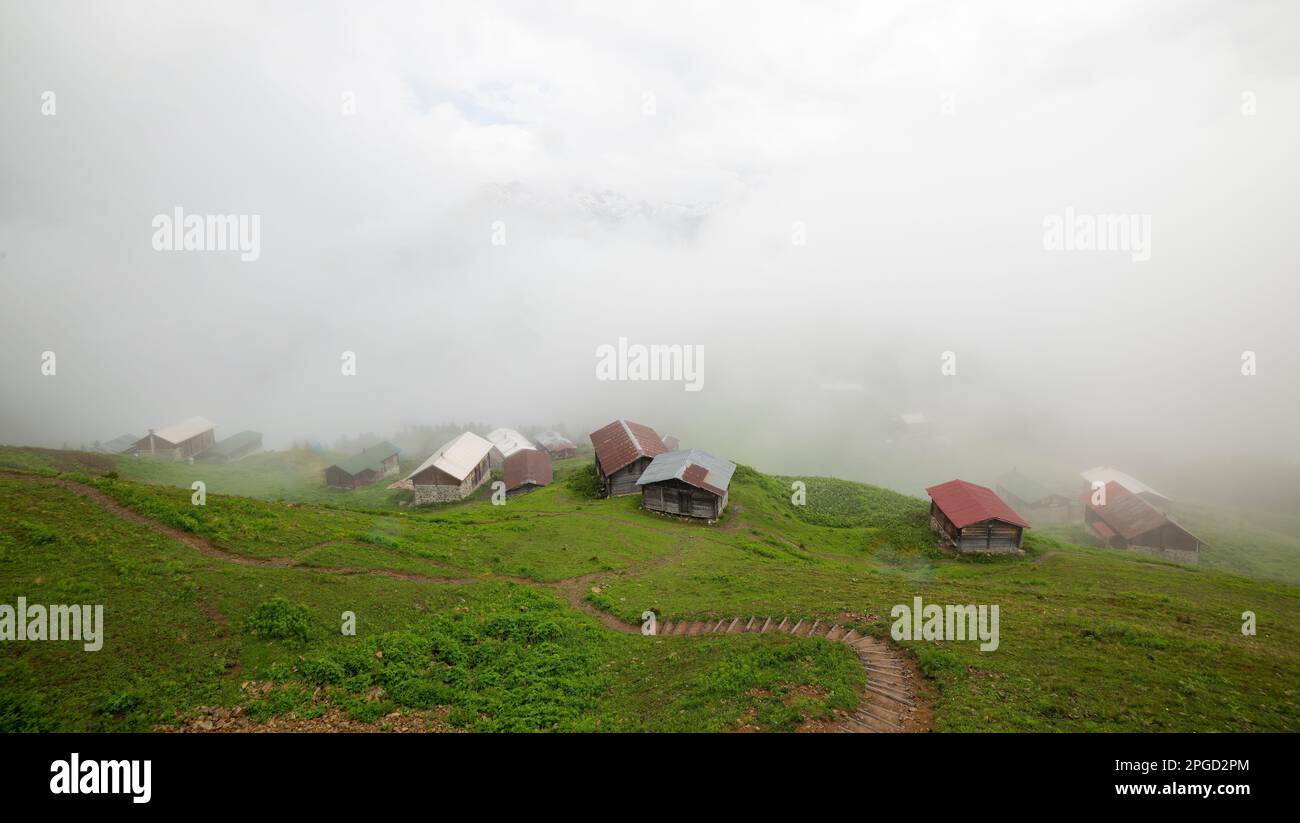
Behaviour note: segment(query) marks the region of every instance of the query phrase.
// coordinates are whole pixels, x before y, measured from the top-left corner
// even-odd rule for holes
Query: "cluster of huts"
[[[730,481],[736,468],[733,463],[696,448],[687,449],[671,448],[666,439],[678,446],[676,438],[662,438],[649,426],[620,418],[593,432],[591,438],[595,453],[595,465],[604,496],[641,495],[645,509],[666,514],[716,521],[726,509]]]
[[[594,463],[604,497],[641,494],[646,510],[714,521],[726,510],[729,484],[736,465],[699,449],[679,449],[676,437],[661,437],[653,428],[620,418],[590,434],[595,454]],[[514,429],[498,428],[484,436],[464,431],[434,451],[409,474],[388,487],[411,489],[415,505],[451,502],[469,497],[488,480],[493,470],[500,470],[508,495],[551,484],[553,477],[552,461],[577,456],[578,446],[556,430],[539,433],[534,442]],[[398,473],[398,447],[385,441],[326,469],[327,485],[352,490]]]
[[[468,497],[489,479],[493,469],[501,469],[507,493],[516,493],[548,484],[553,480],[552,460],[576,456],[578,446],[557,432],[551,431],[540,433],[537,445],[514,429],[499,428],[483,436],[470,432],[463,432],[442,445],[404,478],[391,484],[389,488],[406,488],[413,491],[415,505],[450,502]],[[385,441],[326,468],[325,475],[327,485],[338,488],[355,489],[399,473],[399,448]]]
[[[994,489],[961,480],[954,480],[926,489],[931,498],[930,525],[947,544],[959,551],[1001,553],[1020,551],[1024,530],[1032,524],[1040,525],[1082,522],[1096,539],[1107,547],[1129,549],[1185,563],[1197,563],[1203,543],[1166,513],[1171,499],[1128,474],[1104,465],[1081,472],[1081,491],[1070,492],[1049,485],[1014,469],[996,480]]]
[[[142,438],[127,433],[104,443],[97,443],[94,448],[98,451],[111,454],[124,454],[170,461],[193,461],[232,462],[262,450],[262,434],[251,430],[242,431],[220,440],[216,436],[216,425],[206,418],[195,416],[164,427],[149,430]]]

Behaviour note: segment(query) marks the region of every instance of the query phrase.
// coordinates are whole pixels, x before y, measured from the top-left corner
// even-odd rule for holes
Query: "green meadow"
[[[1000,609],[1000,648],[982,653],[974,641],[902,643],[924,673],[935,731],[1271,731],[1300,729],[1300,594],[1286,521],[1263,534],[1203,515],[1234,539],[1211,540],[1217,554],[1196,568],[1076,544],[1070,532],[1028,533],[1024,557],[960,558],[938,550],[926,524],[927,501],[836,478],[780,478],[741,466],[732,482],[730,511],[718,525],[687,522],[643,512],[637,499],[594,500],[588,458],[558,462],[555,484],[493,506],[486,486],[473,499],[449,506],[412,508],[408,493],[377,486],[349,493],[322,487],[323,458],[304,452],[265,453],[228,465],[183,464],[0,447],[0,603],[103,603],[106,615],[104,648],[91,654],[72,642],[4,642],[0,647],[0,730],[140,730],[180,723],[202,707],[237,708],[254,721],[318,718],[333,712],[383,729],[395,712],[450,730],[793,730],[823,722],[860,701],[867,677],[849,648],[819,640],[778,635],[649,638],[608,628],[600,617],[635,625],[647,609],[674,621],[759,616],[821,619],[887,638],[895,604],[987,604]],[[55,480],[83,483],[122,510],[116,513]],[[789,486],[797,479],[807,483],[807,505],[792,506]],[[194,479],[207,485],[206,506],[190,503]],[[1241,634],[1244,611],[1257,615],[1257,635]],[[356,635],[339,633],[343,612],[356,615]],[[185,542],[150,528],[151,521],[180,531]]]

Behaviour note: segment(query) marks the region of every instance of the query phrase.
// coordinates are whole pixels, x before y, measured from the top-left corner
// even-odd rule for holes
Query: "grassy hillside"
[[[105,651],[89,654],[55,642],[0,645],[0,728],[143,728],[199,706],[239,707],[253,720],[342,713],[358,722],[391,723],[394,710],[437,727],[480,729],[791,729],[856,703],[865,675],[843,646],[782,636],[648,638],[616,633],[574,606],[574,600],[634,624],[648,608],[671,620],[785,615],[834,621],[887,637],[891,608],[921,595],[926,603],[997,604],[1001,613],[1001,648],[985,654],[970,642],[905,643],[929,677],[936,730],[1300,730],[1300,588],[1030,535],[1025,558],[961,559],[937,550],[926,526],[926,502],[885,490],[827,478],[806,478],[807,506],[790,505],[790,479],[738,469],[726,518],[713,527],[646,513],[635,498],[591,500],[583,461],[569,462],[554,485],[492,507],[485,497],[448,507],[409,509],[389,493],[360,506],[357,498],[318,505],[318,487],[246,461],[206,474],[208,505],[190,505],[189,466],[107,466],[72,454],[0,449],[0,467],[78,478],[138,515],[175,527],[228,555],[208,554],[109,512],[64,488],[27,477],[0,477],[0,602],[104,602],[110,619]],[[339,615],[349,609],[358,615],[357,637],[338,635]],[[1258,614],[1258,636],[1239,633],[1245,609]]]

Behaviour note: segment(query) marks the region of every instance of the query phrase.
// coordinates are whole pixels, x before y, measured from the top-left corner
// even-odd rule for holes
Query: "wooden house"
[[[1032,524],[1039,525],[1078,522],[1081,512],[1078,501],[1071,497],[1013,469],[995,480],[994,489],[999,497],[1021,516]]]
[[[490,441],[471,432],[464,432],[446,443],[437,450],[406,478],[411,481],[415,504],[443,503],[459,500],[468,496],[491,477],[490,456],[495,447]]]
[[[1023,531],[1029,525],[989,488],[961,480],[954,480],[925,489],[932,500],[930,512],[931,526],[943,539],[961,553],[1012,553],[1021,551]]]
[[[399,448],[386,440],[362,451],[358,454],[340,461],[325,470],[326,485],[337,488],[354,489],[373,483],[384,477],[396,474],[399,470]]]
[[[640,493],[640,489],[636,483],[642,473],[655,457],[668,451],[657,433],[649,427],[638,423],[619,419],[603,427],[590,435],[595,451],[595,464],[602,486],[603,496],[617,496]]]
[[[150,429],[148,434],[134,443],[129,449],[130,453],[158,459],[182,461],[192,459],[213,446],[215,442],[215,424],[201,417],[196,416],[160,429]]]
[[[233,462],[258,451],[262,449],[262,433],[246,430],[219,441],[198,458],[203,461],[220,462]]]
[[[1199,552],[1204,544],[1196,537],[1155,507],[1117,481],[1106,483],[1104,504],[1092,502],[1096,496],[1091,491],[1084,496],[1084,521],[1092,533],[1108,547],[1132,549],[1179,562],[1195,564],[1199,562]]]
[[[720,518],[727,505],[729,482],[736,468],[733,463],[698,449],[690,449],[663,453],[655,456],[636,482],[642,491],[644,508],[651,511],[715,521]]]
[[[551,457],[546,451],[536,448],[517,449],[504,461],[503,478],[507,492],[519,491],[532,487],[549,485],[553,478],[553,471]]]
[[[549,430],[539,434],[535,437],[536,443],[549,454],[552,458],[557,460],[575,457],[577,453],[577,445],[558,432]]]

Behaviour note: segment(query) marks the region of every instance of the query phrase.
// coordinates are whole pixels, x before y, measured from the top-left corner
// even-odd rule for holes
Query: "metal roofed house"
[[[729,483],[736,468],[735,464],[698,449],[693,448],[659,454],[653,458],[636,483],[642,490],[644,506],[647,510],[717,521],[726,508]]]
[[[1098,466],[1081,473],[1091,489],[1095,483],[1109,484],[1111,482],[1117,482],[1130,492],[1140,497],[1148,503],[1162,511],[1166,510],[1171,501],[1169,497],[1157,491],[1141,481],[1122,471],[1106,466]]]
[[[535,438],[538,444],[554,459],[562,459],[574,457],[577,453],[577,445],[561,434],[553,430],[549,430],[538,434]]]
[[[203,417],[195,416],[163,428],[149,430],[148,434],[138,440],[128,450],[134,454],[162,459],[178,460],[188,460],[204,452],[215,443],[215,424]]]
[[[998,495],[1022,517],[1034,524],[1077,522],[1081,513],[1077,501],[1071,497],[1021,473],[1015,468],[995,480],[994,489]]]
[[[604,496],[617,496],[639,493],[636,482],[653,458],[668,451],[657,433],[648,426],[630,421],[619,419],[593,432],[590,437],[595,450],[595,465],[601,481]]]
[[[106,442],[96,444],[94,448],[98,452],[110,454],[120,454],[128,451],[140,438],[134,435],[125,434]]]
[[[1084,495],[1084,523],[1107,547],[1132,549],[1179,562],[1194,564],[1199,563],[1199,551],[1205,544],[1165,514],[1117,481],[1110,481],[1105,485],[1105,505],[1093,502],[1094,496],[1091,491]]]
[[[517,449],[504,461],[503,474],[506,491],[512,492],[531,487],[544,486],[550,484],[553,478],[553,469],[550,455],[546,451],[536,448]]]
[[[487,434],[486,439],[495,447],[496,452],[491,455],[490,463],[493,468],[502,466],[506,458],[521,449],[533,448],[533,444],[518,431],[507,428],[497,428]]]
[[[261,433],[250,430],[246,430],[219,441],[199,457],[199,460],[217,462],[233,462],[262,449],[263,437]]]
[[[451,502],[467,497],[491,476],[490,455],[495,448],[492,442],[471,432],[465,432],[453,438],[438,449],[405,479],[411,480],[416,505]]]
[[[364,450],[358,454],[342,460],[328,467],[325,471],[326,485],[337,488],[355,489],[377,481],[381,478],[395,474],[399,471],[399,448],[390,442],[384,441]]]
[[[1024,520],[989,488],[957,479],[925,489],[932,499],[931,511],[931,527],[958,551],[964,553],[1010,553],[1021,551],[1023,531],[1029,524]]]

